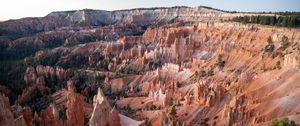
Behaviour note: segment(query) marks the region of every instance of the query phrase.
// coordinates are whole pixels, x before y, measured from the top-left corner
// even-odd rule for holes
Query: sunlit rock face
[[[0,97],[0,111],[1,109],[0,117],[1,119],[0,124],[4,126],[9,126],[13,125],[14,118],[12,113],[10,109],[8,108],[10,108],[10,104],[8,98],[2,95]]]
[[[73,11],[63,12],[54,12],[47,15],[47,17],[55,17],[73,22],[84,22],[89,24],[96,25],[110,24],[114,22],[125,22],[141,24],[148,24],[158,19],[163,21],[167,21],[177,17],[181,18],[184,20],[191,20],[189,21],[198,20],[209,20],[210,17],[214,17],[216,19],[220,19],[225,17],[229,17],[232,16],[225,13],[221,13],[217,11],[199,7],[194,8],[182,7],[175,7],[173,8],[161,8],[145,9],[127,10],[113,11],[91,10],[88,9],[84,10]],[[190,16],[191,14],[195,16]]]
[[[31,98],[40,93],[44,95],[49,93],[51,89],[50,89],[53,85],[50,83],[63,81],[67,79],[70,73],[67,73],[67,71],[60,67],[58,67],[42,66],[40,65],[35,68],[33,67],[27,67],[27,68],[24,74],[24,78],[25,84],[29,87],[26,91],[25,89],[22,94],[18,96],[17,103],[21,104],[27,102],[31,100]],[[46,82],[47,80],[48,84]]]
[[[299,68],[300,64],[300,60],[299,53],[297,54],[289,54],[284,56],[284,60],[283,67],[288,68]]]
[[[83,101],[82,97],[78,94],[77,95],[76,90],[74,86],[72,81],[71,80],[67,82],[68,87],[67,102],[66,108],[67,107],[66,113],[67,119],[67,125],[70,126],[76,125],[83,126],[84,124],[84,116],[83,105]]]
[[[0,118],[0,124],[4,126],[13,126],[11,125],[18,126],[32,126],[32,118],[33,120],[31,109],[27,107],[24,107],[24,108],[18,105],[10,106],[9,99],[5,96],[1,94],[0,97],[0,111],[1,109]]]
[[[94,96],[93,101],[93,107],[94,107],[91,118],[90,117],[89,124],[91,126],[120,126],[120,119],[118,111],[114,108],[112,108],[107,100],[104,95],[100,88],[99,87],[97,95]]]

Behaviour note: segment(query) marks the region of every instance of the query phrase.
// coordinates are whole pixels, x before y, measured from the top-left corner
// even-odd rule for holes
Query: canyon
[[[0,126],[64,126],[86,125],[93,126],[190,126],[225,126],[250,126],[270,125],[274,119],[287,118],[300,125],[300,29],[247,23],[234,22],[230,19],[239,16],[268,16],[275,16],[279,14],[230,12],[201,6],[199,7],[141,8],[125,10],[108,11],[87,9],[71,11],[53,12],[44,17],[28,18],[0,22],[0,60],[1,66],[0,73]]]

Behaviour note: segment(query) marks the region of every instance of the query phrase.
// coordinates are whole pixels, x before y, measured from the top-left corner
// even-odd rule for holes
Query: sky
[[[26,17],[39,17],[44,16],[51,12],[56,11],[76,10],[81,9],[90,9],[111,10],[128,9],[133,8],[156,7],[184,6],[196,7],[202,5],[220,9],[234,11],[232,10],[241,11],[253,12],[262,11],[300,11],[300,0],[0,0],[0,21],[11,19],[16,19]]]

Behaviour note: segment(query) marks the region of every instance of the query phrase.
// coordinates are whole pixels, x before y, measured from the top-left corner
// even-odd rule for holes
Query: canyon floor
[[[110,11],[85,9],[73,11],[53,12],[44,17],[25,18],[0,22],[0,126],[81,126],[85,125],[96,126],[229,126],[253,126],[270,125],[274,119],[287,118],[300,125],[300,29],[256,24],[234,22],[230,19],[239,16],[273,16],[277,14],[244,13],[230,12],[204,7],[173,7],[169,8],[143,8],[127,10]]]

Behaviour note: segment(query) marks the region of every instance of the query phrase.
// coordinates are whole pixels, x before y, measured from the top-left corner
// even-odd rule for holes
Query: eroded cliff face
[[[21,124],[32,125],[88,125],[93,126],[162,125],[235,125],[239,126],[248,125],[268,125],[273,119],[286,117],[300,124],[299,110],[299,67],[300,63],[299,54],[300,29],[274,27],[251,24],[243,24],[226,21],[230,18],[240,15],[251,15],[243,13],[230,13],[201,7],[197,8],[176,7],[172,8],[159,8],[111,11],[83,10],[63,12],[53,12],[44,18],[56,20],[65,20],[68,24],[64,27],[57,26],[56,30],[50,29],[35,35],[8,41],[0,55],[5,55],[11,51],[24,52],[17,49],[24,44],[28,47],[34,46],[30,55],[25,55],[21,65],[8,72],[8,76],[21,70],[21,81],[16,81],[19,84],[23,84],[25,88],[18,94],[9,84],[14,81],[10,81],[4,86],[0,86],[0,91],[11,98],[16,105],[10,105],[6,97],[0,97],[1,120],[0,124],[5,125]],[[283,48],[282,40],[286,36],[288,45]],[[273,42],[268,42],[269,37]],[[271,51],[270,46],[274,47]]]
[[[10,106],[9,99],[5,96],[1,94],[0,99],[0,108],[1,112],[0,117],[0,124],[4,126],[31,126],[33,125],[32,122],[33,119],[31,109],[27,107],[22,107],[18,105]]]
[[[96,25],[106,24],[110,24],[114,22],[130,22],[142,24],[144,23],[149,24],[150,22],[162,20],[163,21],[168,21],[175,18],[181,18],[187,20],[192,21],[192,19],[197,20],[195,19],[204,18],[201,20],[204,20],[210,17],[214,17],[217,18],[225,15],[226,13],[221,12],[200,7],[199,8],[179,7],[175,7],[171,8],[164,8],[142,9],[126,10],[114,11],[92,10],[87,9],[85,10],[72,11],[64,12],[54,12],[47,15],[47,17],[57,17],[61,19],[65,19],[70,21],[73,22],[83,22]],[[186,12],[190,12],[189,14],[193,14],[194,16],[192,17]]]
[[[66,123],[64,123],[63,124],[62,119],[59,118],[59,114],[57,112],[57,108],[55,106],[51,105],[50,106],[43,110],[42,110],[40,115],[36,115],[38,114],[36,112],[35,115],[34,120],[35,120],[37,125],[52,126],[61,126]]]
[[[10,108],[10,104],[8,98],[2,95],[1,94],[0,101],[0,106],[1,104],[0,108],[1,112],[0,118],[1,118],[0,124],[4,126],[9,126],[13,124],[13,122],[14,118],[12,113],[10,109],[8,108]]]
[[[67,124],[68,126],[72,126],[76,125],[83,126],[84,124],[84,116],[83,103],[83,99],[80,95],[76,93],[76,90],[74,86],[72,81],[68,81],[67,85],[68,85],[67,102],[66,108],[67,108],[66,112],[67,120]]]
[[[89,125],[92,126],[120,126],[120,119],[118,111],[114,108],[111,107],[109,103],[106,99],[103,93],[100,88],[99,88],[96,96],[94,96],[93,103],[94,108],[93,111],[92,115],[89,121]]]
[[[149,28],[142,36],[135,38],[137,45],[142,44],[148,44],[145,48],[144,55],[140,56],[129,53],[127,57],[139,57],[130,64],[139,68],[139,64],[144,64],[144,70],[151,61],[156,60],[165,65],[161,65],[156,71],[151,71],[135,77],[132,82],[121,82],[112,81],[114,86],[127,84],[129,85],[128,92],[124,92],[130,97],[121,99],[117,104],[121,106],[129,105],[131,109],[137,110],[142,109],[150,111],[159,106],[168,106],[166,99],[172,99],[173,104],[178,104],[178,122],[188,125],[196,125],[205,123],[209,124],[226,125],[261,125],[269,123],[275,118],[279,118],[288,117],[297,122],[298,118],[297,111],[297,107],[289,107],[296,105],[295,102],[289,104],[280,102],[282,100],[291,100],[296,101],[297,90],[291,91],[292,87],[298,85],[293,82],[299,79],[297,71],[299,65],[297,56],[299,49],[298,45],[300,34],[298,29],[275,28],[271,27],[256,25],[244,25],[236,23],[200,23],[193,26],[183,26],[156,28]],[[290,40],[290,47],[283,51],[281,49],[281,38],[286,35]],[[275,47],[274,52],[266,52],[264,49],[267,44],[268,37],[271,37]],[[148,97],[142,97],[132,98],[137,89],[143,92],[149,92]],[[173,86],[172,81],[178,82],[178,86]],[[264,108],[276,103],[278,105],[271,107]],[[132,103],[131,101],[137,102],[141,101],[141,104]],[[127,39],[123,39],[122,43],[126,43]],[[179,65],[169,65],[169,62]],[[293,77],[286,78],[289,74]],[[175,90],[168,96],[171,90]]]

